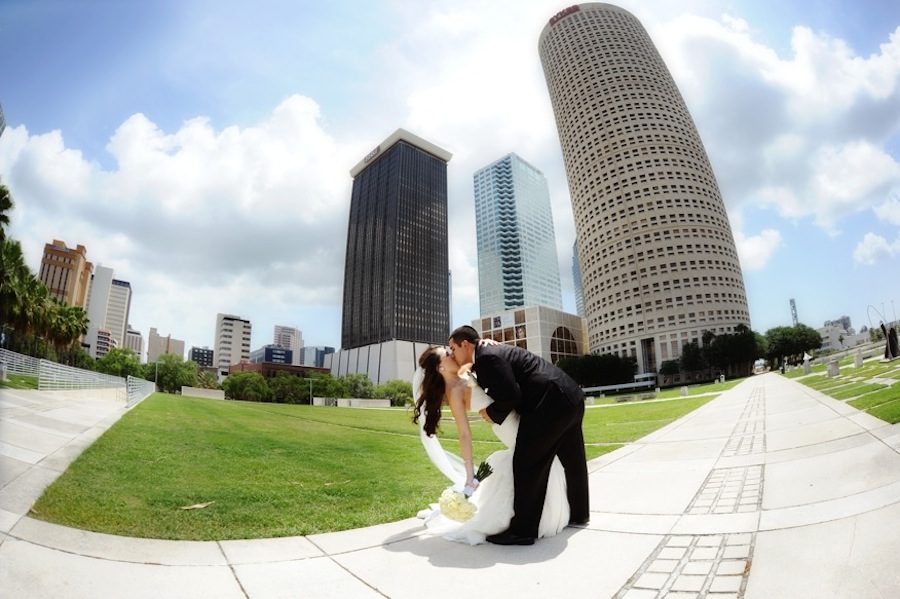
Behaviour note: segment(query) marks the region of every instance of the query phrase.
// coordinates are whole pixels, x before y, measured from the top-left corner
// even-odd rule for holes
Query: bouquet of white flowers
[[[465,522],[472,518],[477,510],[477,506],[470,502],[463,493],[462,493],[449,488],[444,490],[439,499],[439,504],[442,514],[449,519],[460,522]]]

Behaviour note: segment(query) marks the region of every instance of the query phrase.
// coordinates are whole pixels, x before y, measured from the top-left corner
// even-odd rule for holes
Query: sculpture
[[[894,327],[887,328],[884,323],[881,323],[881,328],[885,336],[885,344],[884,359],[887,361],[900,357],[900,349],[898,349],[898,340],[896,328]]]

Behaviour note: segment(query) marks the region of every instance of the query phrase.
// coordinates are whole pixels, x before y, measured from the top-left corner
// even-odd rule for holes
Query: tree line
[[[395,406],[405,406],[413,400],[411,382],[398,379],[387,381],[377,386],[364,374],[352,374],[336,377],[326,373],[311,373],[308,377],[302,378],[280,371],[275,377],[267,378],[258,373],[242,371],[233,373],[224,379],[222,385],[226,398],[235,400],[312,405],[314,397],[339,398],[388,399]]]
[[[139,358],[132,350],[125,348],[113,348],[109,353],[95,362],[95,369],[99,372],[121,377],[133,376],[156,382],[157,390],[168,393],[179,393],[184,386],[224,390],[226,399],[295,404],[312,404],[312,397],[344,398],[389,399],[392,405],[403,406],[412,400],[412,385],[409,381],[394,380],[375,386],[365,374],[351,374],[335,378],[330,373],[310,372],[305,378],[285,372],[279,372],[275,377],[267,378],[256,372],[240,371],[229,374],[220,385],[215,372],[201,369],[197,363],[173,354],[163,354],[156,363],[141,364]]]
[[[722,374],[729,378],[750,376],[756,361],[763,358],[772,368],[779,368],[786,364],[802,364],[804,354],[815,356],[823,343],[819,333],[807,325],[799,324],[790,327],[784,326],[772,328],[763,335],[755,332],[744,325],[736,326],[733,333],[717,334],[705,330],[700,341],[694,340],[682,345],[679,358],[662,362],[657,373],[662,377],[661,384],[665,386],[681,381],[713,380]],[[638,366],[637,359],[631,356],[605,355],[589,355],[563,358],[556,364],[583,387],[605,386],[633,382]]]

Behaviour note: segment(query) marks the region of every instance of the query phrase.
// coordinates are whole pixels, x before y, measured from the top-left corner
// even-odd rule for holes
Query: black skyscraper
[[[445,344],[450,330],[447,210],[447,164],[452,154],[400,128],[350,171],[353,178],[345,269],[342,327],[342,348],[349,349],[395,340]]]

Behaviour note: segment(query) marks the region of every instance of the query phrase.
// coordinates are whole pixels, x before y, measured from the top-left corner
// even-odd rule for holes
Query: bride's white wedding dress
[[[512,463],[519,423],[519,415],[512,411],[502,424],[492,424],[495,435],[508,447],[491,454],[487,459],[494,472],[480,483],[469,500],[479,508],[469,521],[462,523],[451,520],[442,514],[437,504],[431,505],[429,510],[424,510],[418,515],[425,518],[425,524],[429,531],[449,539],[474,545],[485,542],[486,536],[507,530],[513,514],[514,485]],[[545,537],[555,535],[568,524],[570,512],[566,492],[565,474],[559,460],[555,459],[552,466],[538,536]],[[422,432],[422,441],[431,460],[454,483],[453,487],[461,491],[466,475],[461,460],[457,455],[444,451],[436,437],[429,437]],[[471,411],[476,412],[490,405],[492,400],[479,386],[472,387]],[[419,420],[424,423],[424,416]]]

